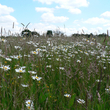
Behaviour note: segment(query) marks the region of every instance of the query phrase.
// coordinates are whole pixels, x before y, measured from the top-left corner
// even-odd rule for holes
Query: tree
[[[46,34],[47,37],[52,37],[53,35],[52,30],[48,30]]]

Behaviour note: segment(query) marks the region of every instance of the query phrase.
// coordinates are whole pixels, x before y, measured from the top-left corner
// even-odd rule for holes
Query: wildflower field
[[[94,37],[86,38],[83,36],[81,37],[54,37],[50,38],[44,37],[31,37],[27,38],[17,37],[12,37],[0,38],[0,110],[110,110],[110,54],[109,39],[104,37],[100,38],[99,37],[93,38]]]

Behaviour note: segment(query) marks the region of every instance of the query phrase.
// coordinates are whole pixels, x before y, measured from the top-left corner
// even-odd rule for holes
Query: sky
[[[83,33],[87,34],[91,33],[96,34],[107,33],[107,29],[110,33],[110,0],[0,0],[0,31],[2,27],[2,32],[5,36],[9,31],[10,30],[13,34],[17,33],[21,33],[22,29],[23,31],[23,25],[21,24],[22,22],[25,26],[24,27],[30,22],[29,26],[28,24],[28,29],[30,29],[31,31],[35,31],[34,30],[40,33],[41,34],[46,33],[47,30],[51,30],[55,31],[58,30],[62,32],[67,35],[70,35],[76,33]],[[14,24],[14,29],[13,26],[13,22]],[[1,30],[0,32],[1,34]]]

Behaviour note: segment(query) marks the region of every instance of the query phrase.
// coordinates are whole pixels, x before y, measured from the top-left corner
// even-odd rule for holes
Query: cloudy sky
[[[98,34],[103,33],[107,33],[107,29],[108,30],[110,31],[110,0],[1,0],[0,3],[0,29],[2,26],[3,31],[6,33],[7,33],[9,29],[12,33],[19,32],[23,29],[23,26],[20,24],[22,23],[26,26],[30,21],[30,25],[28,27],[31,31],[35,29],[35,30],[41,34],[44,32],[46,32],[48,30],[59,30],[63,32],[68,35],[79,32],[80,33],[81,33],[83,29],[85,33],[91,33],[91,31],[94,35],[96,33]],[[14,23],[14,28],[12,28],[13,26],[13,21]]]

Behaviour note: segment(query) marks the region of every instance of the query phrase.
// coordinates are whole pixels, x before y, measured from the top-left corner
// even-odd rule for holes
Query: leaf
[[[98,103],[97,106],[98,110],[101,110],[101,107]]]
[[[76,94],[73,94],[69,102],[68,106],[71,107],[74,103],[74,99],[75,101]]]
[[[53,88],[53,84],[50,84],[50,88]]]
[[[48,96],[48,94],[47,93],[43,94],[45,93],[40,93],[39,100],[40,103],[43,103],[46,99]]]

